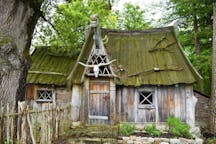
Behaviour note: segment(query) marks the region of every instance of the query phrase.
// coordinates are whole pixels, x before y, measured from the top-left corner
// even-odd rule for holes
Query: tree
[[[210,95],[211,91],[211,66],[212,34],[212,23],[211,19],[212,13],[212,0],[207,0],[203,1],[197,0],[181,0],[183,1],[175,0],[169,0],[171,1],[168,6],[169,9],[172,9],[172,13],[165,19],[170,22],[174,20],[175,19],[180,19],[184,21],[178,26],[180,27],[179,36],[180,41],[186,53],[193,64],[203,77],[204,87],[204,92],[209,95]]]
[[[212,115],[212,124],[211,129],[214,134],[216,131],[216,3],[214,3],[213,6],[213,33],[213,49],[212,58],[213,56],[212,63],[212,92],[211,99]]]
[[[119,19],[118,23],[119,27],[118,27],[119,29],[136,30],[140,30],[145,29],[150,27],[150,22],[147,22],[144,17],[145,11],[141,9],[138,5],[133,5],[129,3],[126,3],[124,6],[123,12],[118,14]]]
[[[39,45],[50,45],[52,51],[58,53],[62,51],[67,51],[67,54],[71,56],[76,55],[80,52],[79,51],[82,46],[84,39],[84,33],[86,29],[86,26],[89,24],[90,20],[90,15],[97,13],[100,15],[101,19],[101,24],[103,25],[107,20],[108,15],[111,13],[111,5],[112,1],[110,0],[79,0],[75,1],[69,1],[66,3],[62,4],[57,7],[55,12],[53,15],[53,27],[45,27],[42,31],[42,33],[39,38]]]
[[[66,51],[70,56],[77,55],[83,44],[84,40],[84,34],[86,29],[89,24],[91,15],[96,13],[99,15],[101,27],[105,28],[118,29],[143,29],[149,27],[150,23],[146,22],[143,16],[144,12],[140,7],[130,4],[126,4],[123,12],[116,11],[112,11],[112,6],[113,0],[78,0],[76,1],[70,1],[57,7],[57,10],[54,15],[54,19],[53,23],[55,31],[50,30],[52,29],[46,28],[44,29],[43,34],[39,41],[51,46],[50,49],[54,51],[52,52],[59,53],[62,51]]]
[[[0,98],[1,106],[5,106],[5,104],[9,103],[12,110],[16,110],[17,101],[24,99],[25,95],[25,86],[26,76],[29,66],[29,48],[31,43],[32,35],[35,25],[38,19],[42,14],[40,10],[41,5],[44,0],[0,0]]]

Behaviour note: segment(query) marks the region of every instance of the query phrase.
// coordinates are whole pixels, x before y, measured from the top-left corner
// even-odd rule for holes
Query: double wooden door
[[[89,123],[92,124],[109,124],[110,122],[110,81],[105,79],[95,79],[91,80],[90,79],[89,92]]]

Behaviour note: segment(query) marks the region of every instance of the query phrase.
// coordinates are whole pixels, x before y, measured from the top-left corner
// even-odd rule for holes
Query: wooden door
[[[108,80],[100,79],[102,80],[99,79],[95,80],[90,80],[90,84],[89,100],[89,123],[92,124],[109,124],[110,122],[110,81]]]

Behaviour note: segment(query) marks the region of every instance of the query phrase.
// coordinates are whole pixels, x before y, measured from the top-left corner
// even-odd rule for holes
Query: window
[[[153,92],[149,91],[140,91],[139,94],[139,100],[138,98],[139,105],[138,103],[139,108],[153,108],[154,106],[154,97]]]
[[[38,97],[37,102],[52,102],[53,100],[53,90],[49,89],[41,89],[37,91],[37,93]]]

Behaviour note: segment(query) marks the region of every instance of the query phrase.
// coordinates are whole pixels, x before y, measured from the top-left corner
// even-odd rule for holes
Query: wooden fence
[[[39,104],[40,106],[36,108],[26,104],[24,101],[23,103],[19,103],[18,113],[12,113],[9,108],[8,104],[5,110],[4,107],[0,107],[0,143],[2,144],[6,143],[7,144],[30,144],[28,143],[37,144],[37,143],[44,144],[50,144],[55,143],[55,142],[58,138],[66,123],[68,127],[68,123],[70,120],[71,105],[68,105],[63,107],[59,107],[50,103],[44,104]]]

